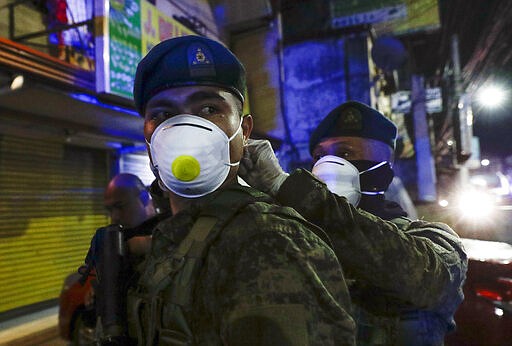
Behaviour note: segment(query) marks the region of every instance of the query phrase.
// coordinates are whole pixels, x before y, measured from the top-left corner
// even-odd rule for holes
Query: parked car
[[[457,327],[456,331],[448,336],[446,340],[446,346],[499,346],[512,345],[512,246],[504,242],[488,241],[463,238],[463,242],[469,257],[469,264],[467,278],[463,289],[465,297],[455,316]]]
[[[94,338],[96,321],[95,307],[92,301],[93,293],[93,288],[90,282],[94,276],[89,276],[83,286],[79,281],[81,277],[79,273],[72,273],[65,280],[59,298],[59,333],[62,338],[71,342],[71,345],[90,345],[94,342]]]

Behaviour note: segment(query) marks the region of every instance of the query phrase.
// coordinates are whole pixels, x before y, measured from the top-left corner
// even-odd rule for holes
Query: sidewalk
[[[54,346],[66,345],[67,343],[59,338],[58,329],[58,307],[51,308],[3,322],[0,322],[0,346],[9,345],[9,346],[50,345]]]

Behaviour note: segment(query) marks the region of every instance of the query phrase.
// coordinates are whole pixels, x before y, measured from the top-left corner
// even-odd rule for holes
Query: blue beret
[[[311,134],[309,144],[309,148],[311,155],[318,143],[327,138],[343,136],[352,137],[359,137],[373,139],[380,141],[388,145],[393,149],[395,148],[395,142],[397,134],[397,128],[388,118],[376,110],[362,103],[354,101],[348,101],[333,109],[320,123]]]
[[[141,115],[144,111],[144,107],[151,97],[163,90],[174,87],[194,85],[208,85],[222,87],[231,92],[243,102],[246,89],[245,70],[242,64],[231,51],[219,42],[200,36],[189,35],[170,39],[163,41],[151,49],[138,65],[135,77],[133,94],[136,108]]]

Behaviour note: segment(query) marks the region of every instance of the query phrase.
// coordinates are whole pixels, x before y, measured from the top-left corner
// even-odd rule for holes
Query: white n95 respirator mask
[[[241,121],[237,130],[230,138],[215,124],[203,118],[192,115],[184,114],[175,116],[166,120],[157,127],[152,136],[149,144],[154,171],[164,187],[178,195],[189,198],[197,198],[213,192],[222,185],[229,173],[231,166],[236,166],[240,162],[230,163],[230,141],[241,131]]]
[[[350,204],[357,206],[361,198],[361,193],[359,175],[360,174],[357,168],[345,159],[331,155],[327,155],[318,160],[315,164],[311,172],[327,185],[328,189],[335,194],[346,197]]]

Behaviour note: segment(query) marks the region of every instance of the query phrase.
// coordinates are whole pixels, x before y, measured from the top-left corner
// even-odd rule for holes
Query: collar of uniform
[[[193,207],[181,211],[178,213],[161,221],[155,228],[153,240],[157,242],[154,247],[158,245],[159,234],[163,238],[165,243],[168,243],[170,241],[175,244],[178,244],[185,238],[198,216],[198,209]]]

